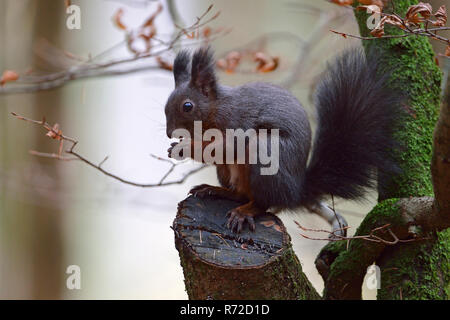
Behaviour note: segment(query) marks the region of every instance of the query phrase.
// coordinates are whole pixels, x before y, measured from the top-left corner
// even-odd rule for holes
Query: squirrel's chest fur
[[[225,186],[238,193],[251,197],[250,191],[249,178],[249,169],[247,165],[243,164],[224,164],[222,165],[217,165],[217,173],[219,181],[221,185]]]
[[[297,183],[300,187],[311,144],[311,130],[307,115],[300,103],[289,91],[274,85],[266,83],[250,83],[236,88],[222,87],[222,94],[218,106],[220,106],[215,113],[220,129],[253,129],[257,131],[261,129],[267,129],[269,136],[272,129],[279,129],[279,171],[275,175],[259,177],[259,165],[243,164],[231,164],[217,165],[217,171],[219,182],[224,186],[246,196],[250,199],[254,198],[255,185],[259,185],[259,181],[263,180],[268,185],[278,186],[282,189],[288,188],[297,189]],[[269,188],[274,192],[279,188]]]

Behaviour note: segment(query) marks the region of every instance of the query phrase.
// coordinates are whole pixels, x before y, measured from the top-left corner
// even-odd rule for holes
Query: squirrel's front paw
[[[189,192],[189,194],[191,194],[195,197],[197,197],[202,198],[206,196],[211,196],[215,195],[215,191],[216,187],[211,186],[207,184],[203,184],[193,187]]]
[[[226,214],[229,218],[227,223],[227,227],[231,230],[239,234],[242,230],[244,224],[246,221],[251,231],[255,231],[255,227],[256,228],[254,219],[252,215],[248,215],[243,213],[238,210],[238,208],[236,208],[231,210]]]
[[[173,142],[169,148],[168,147],[167,153],[168,151],[168,156],[169,158],[173,158],[179,160],[181,160],[183,157],[183,150],[175,150],[179,152],[176,154],[174,154],[174,149],[178,144],[179,146],[180,142]]]

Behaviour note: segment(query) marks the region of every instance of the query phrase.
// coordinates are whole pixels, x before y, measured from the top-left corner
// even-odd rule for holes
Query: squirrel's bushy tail
[[[333,195],[348,199],[357,199],[362,197],[369,187],[376,187],[377,173],[390,173],[398,171],[392,156],[392,150],[396,145],[392,135],[401,112],[402,95],[388,88],[389,75],[380,72],[380,61],[375,52],[369,53],[366,58],[362,49],[352,49],[340,56],[328,68],[316,91],[316,104],[318,116],[318,127],[309,164],[307,168],[305,186],[304,202],[311,202],[325,195]]]

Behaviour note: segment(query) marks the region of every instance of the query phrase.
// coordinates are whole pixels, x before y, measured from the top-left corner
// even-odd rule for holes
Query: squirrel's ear
[[[180,85],[181,83],[186,82],[189,80],[190,76],[189,68],[190,56],[189,52],[185,50],[181,50],[177,55],[174,62],[173,69],[175,84],[176,87]]]
[[[205,96],[210,97],[214,97],[216,94],[216,78],[215,73],[213,53],[210,47],[206,47],[197,50],[194,54],[192,59],[191,74],[191,86],[201,91]]]

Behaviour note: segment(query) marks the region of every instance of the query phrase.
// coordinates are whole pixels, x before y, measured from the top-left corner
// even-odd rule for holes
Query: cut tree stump
[[[173,228],[175,235],[175,244],[179,253],[185,279],[185,286],[189,299],[321,299],[302,271],[301,265],[292,248],[290,241],[290,237],[280,219],[269,213],[256,217],[256,228],[254,232],[248,230],[248,226],[239,234],[235,234],[226,227],[227,218],[225,213],[241,204],[232,200],[213,198],[196,198],[191,196],[179,203],[177,215],[173,224]]]

